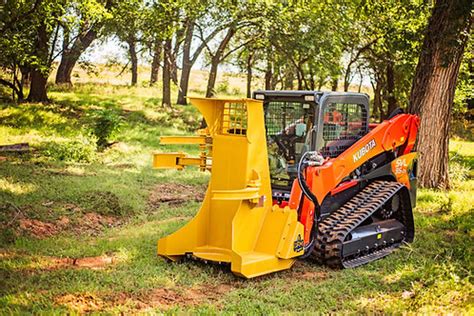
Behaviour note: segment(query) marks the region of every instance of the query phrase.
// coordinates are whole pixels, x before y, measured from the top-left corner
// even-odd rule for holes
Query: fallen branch
[[[4,145],[0,145],[0,152],[26,152],[30,151],[30,148],[28,143],[17,143],[19,144]]]

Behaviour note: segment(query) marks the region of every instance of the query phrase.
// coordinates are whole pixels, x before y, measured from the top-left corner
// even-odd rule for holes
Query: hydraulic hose
[[[320,217],[320,206],[315,195],[311,191],[307,184],[304,176],[304,172],[308,164],[306,157],[312,152],[307,151],[309,152],[305,152],[298,163],[297,172],[298,183],[303,193],[313,204],[315,208],[315,216],[313,228],[312,227],[310,238],[311,236],[311,241],[304,248],[304,255],[300,258],[305,258],[309,256],[312,252],[315,246],[316,241],[317,225],[319,221]]]
[[[297,172],[298,183],[304,195],[314,204],[315,208],[315,212],[318,220],[320,216],[319,205],[319,204],[316,197],[311,191],[306,182],[306,180],[304,176],[304,171],[308,165],[307,161],[306,160],[307,155],[311,153],[312,152],[305,152],[298,163]]]

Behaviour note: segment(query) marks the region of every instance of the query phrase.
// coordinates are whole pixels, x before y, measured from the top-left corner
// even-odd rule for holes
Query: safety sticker
[[[304,242],[304,241],[299,233],[295,241],[294,242],[294,250],[295,252],[299,252],[303,250]]]

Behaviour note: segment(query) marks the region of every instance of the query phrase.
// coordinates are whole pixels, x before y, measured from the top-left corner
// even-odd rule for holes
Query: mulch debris
[[[156,208],[165,203],[171,206],[178,206],[188,202],[193,201],[199,202],[203,200],[205,195],[206,187],[202,185],[193,185],[183,184],[170,183],[166,184],[161,184],[156,186],[152,191],[149,197],[148,204],[151,208]]]

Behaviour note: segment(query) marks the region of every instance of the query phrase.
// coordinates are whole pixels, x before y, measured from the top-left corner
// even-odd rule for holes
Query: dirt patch
[[[74,213],[82,212],[82,208],[77,205],[72,203],[66,203],[62,205],[63,209],[69,212]]]
[[[138,292],[139,293],[114,293],[109,296],[107,301],[112,303],[113,306],[121,305],[125,305],[142,312],[149,310],[158,308],[164,310],[166,310],[174,306],[196,306],[205,303],[211,303],[215,305],[224,295],[230,292],[233,288],[231,285],[225,284],[219,285],[203,285],[196,287],[184,289],[180,289],[160,288]]]
[[[234,289],[233,285],[227,284],[220,284],[213,286],[205,286],[205,285],[190,289],[186,291],[186,295],[187,294],[190,301],[197,305],[202,302],[208,301],[212,302],[217,301],[224,295],[228,293]]]
[[[70,309],[81,313],[85,313],[99,310],[104,307],[104,302],[100,299],[91,294],[66,294],[55,299],[55,304],[62,305]]]
[[[89,213],[85,213],[82,217],[75,221],[74,226],[73,224],[72,229],[75,233],[80,234],[98,235],[105,227],[115,227],[120,225],[121,221],[116,217],[103,215],[93,212]]]
[[[323,271],[306,271],[308,272],[304,272],[301,276],[301,279],[307,280],[311,280],[320,281],[324,280],[328,278],[328,273]]]
[[[70,223],[70,219],[68,217],[64,216],[60,217],[59,219],[56,223],[56,225],[62,229],[66,228]]]
[[[46,257],[45,260],[44,270],[53,270],[71,268],[98,270],[102,270],[109,266],[114,264],[117,262],[117,258],[114,256],[110,256],[105,255],[101,256],[92,257],[74,258],[68,258]]]
[[[329,272],[324,270],[315,270],[315,265],[313,262],[301,261],[296,262],[294,266],[289,270],[283,272],[282,275],[290,279],[298,279],[311,280],[316,282],[325,280],[329,278]]]
[[[131,169],[137,167],[134,164],[130,163],[115,163],[117,164],[113,164],[107,165],[113,168],[122,169]]]
[[[202,185],[194,185],[180,184],[171,183],[165,184],[157,185],[153,190],[150,195],[148,200],[148,204],[151,208],[155,208],[159,207],[162,203],[166,203],[169,205],[177,206],[190,201],[195,201],[199,202],[204,199],[206,187]]]
[[[18,221],[18,231],[22,234],[26,234],[39,239],[50,237],[65,231],[70,231],[77,234],[81,234],[98,235],[106,227],[114,227],[120,225],[121,221],[117,217],[103,215],[93,212],[82,215],[74,220],[64,216],[53,222],[46,222],[34,219],[26,218],[20,218]]]
[[[114,292],[90,294],[85,293],[73,294],[67,294],[59,296],[54,299],[55,303],[76,311],[83,313],[98,311],[102,311],[119,306],[126,306],[130,310],[134,312],[146,312],[154,309],[167,310],[175,306],[187,307],[200,305],[206,303],[210,303],[215,306],[222,297],[234,289],[233,285],[227,284],[222,284],[218,285],[201,285],[197,287],[189,288],[179,288],[175,289],[169,288],[159,288],[134,292],[122,292],[118,293]]]
[[[73,260],[72,265],[75,267],[83,268],[87,268],[97,270],[103,269],[107,266],[113,264],[116,260],[116,258],[112,256],[100,256],[98,257],[92,257],[78,258]]]
[[[19,220],[19,227],[23,232],[27,232],[28,234],[38,238],[50,237],[58,233],[60,229],[59,227],[52,223],[44,222],[38,220],[25,218]]]

